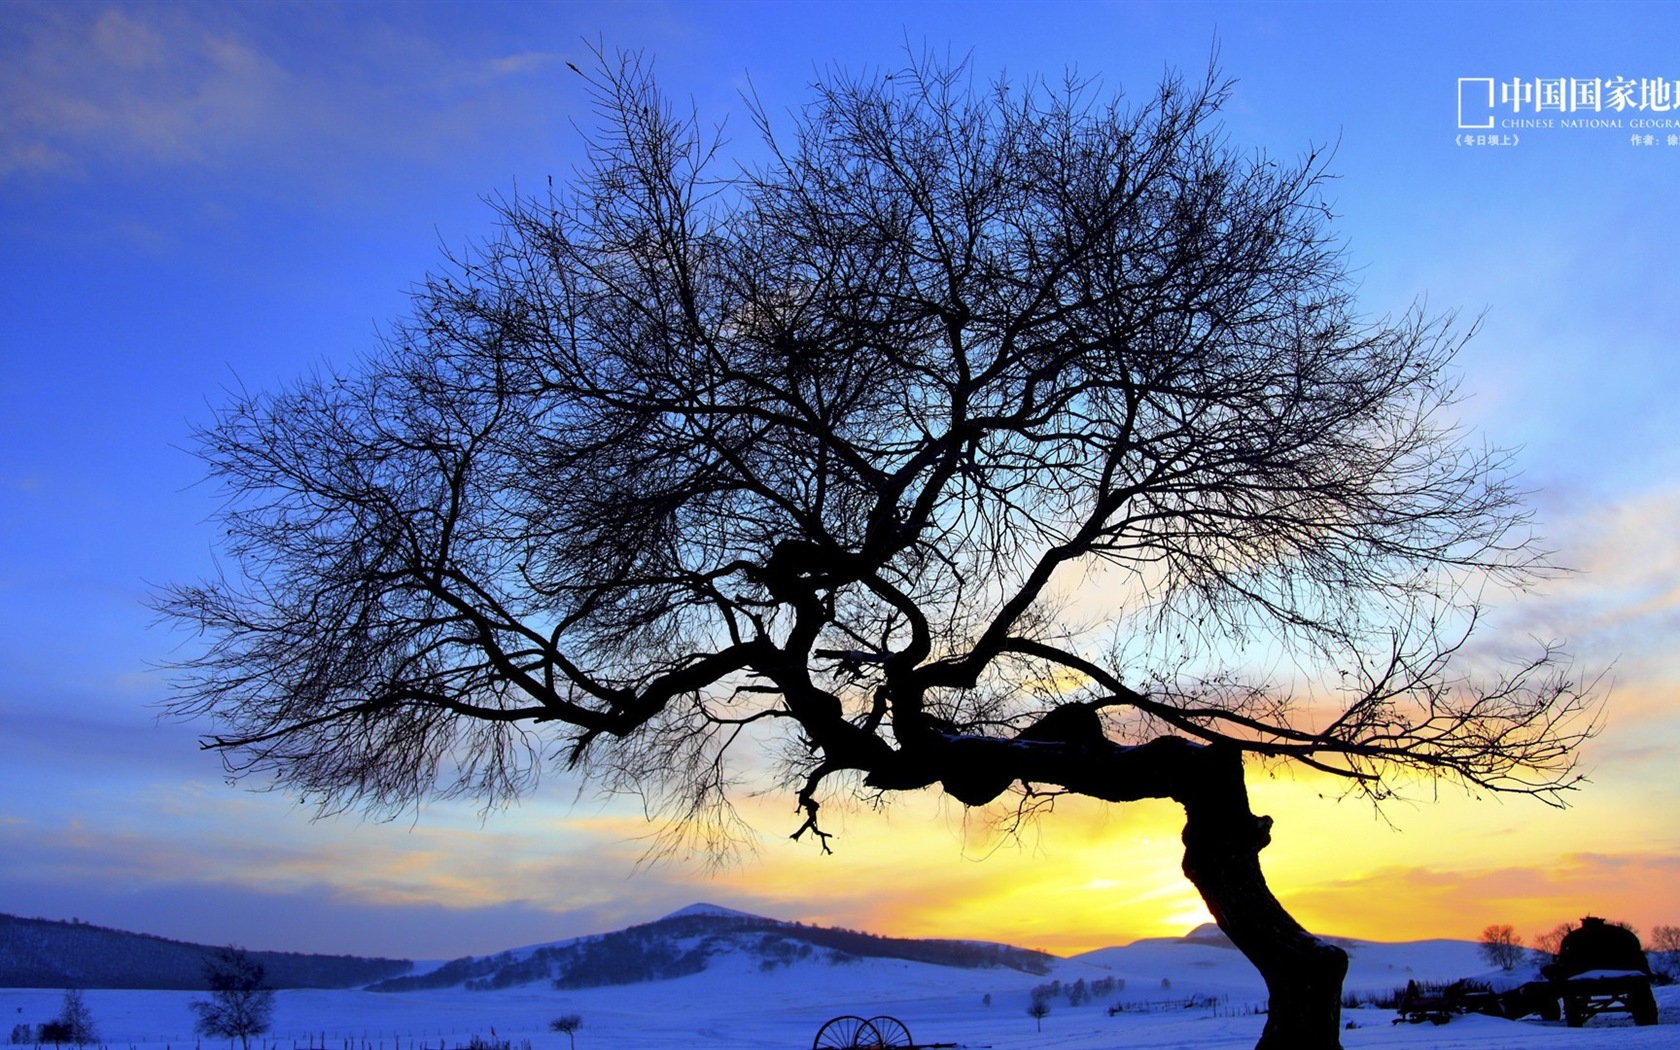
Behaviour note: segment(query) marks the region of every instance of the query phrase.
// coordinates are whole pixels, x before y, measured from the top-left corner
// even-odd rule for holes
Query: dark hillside
[[[39,987],[97,989],[205,989],[203,963],[216,948],[80,923],[23,918],[0,913],[0,987]],[[407,972],[413,964],[403,960],[253,951],[252,955],[265,967],[268,983],[274,988],[334,988],[357,987]]]

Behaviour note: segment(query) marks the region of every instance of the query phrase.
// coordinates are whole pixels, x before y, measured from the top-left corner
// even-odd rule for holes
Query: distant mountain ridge
[[[698,903],[651,922],[616,931],[478,957],[458,958],[426,973],[393,977],[370,985],[368,990],[394,992],[444,988],[495,989],[544,982],[560,990],[665,980],[700,973],[721,957],[738,957],[766,972],[803,962],[845,964],[865,958],[887,958],[961,968],[1005,968],[1032,974],[1046,974],[1058,959],[1048,954],[990,942],[896,938],[772,919]]]
[[[0,913],[0,987],[27,988],[136,989],[205,990],[204,964],[218,948],[76,922],[26,918]],[[351,988],[394,977],[414,968],[409,960],[254,951],[249,954],[263,965],[269,985],[276,988]]]

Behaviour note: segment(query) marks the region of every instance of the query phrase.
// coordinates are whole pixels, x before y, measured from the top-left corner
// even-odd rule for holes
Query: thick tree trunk
[[[969,805],[983,805],[1014,781],[1060,785],[1078,793],[1113,802],[1170,797],[1185,807],[1183,872],[1196,887],[1221,929],[1262,974],[1270,994],[1269,1014],[1258,1050],[1340,1050],[1341,990],[1348,963],[1346,952],[1311,935],[1290,916],[1266,885],[1258,853],[1270,842],[1271,818],[1254,815],[1249,808],[1241,749],[1230,745],[1198,743],[1170,735],[1131,747],[1107,742],[1094,711],[1069,704],[1009,741],[975,736],[946,738],[936,762],[918,762],[898,776],[871,771],[868,784],[889,790],[925,786],[930,764],[948,793]]]
[[[1185,810],[1183,871],[1199,891],[1220,928],[1262,974],[1271,995],[1267,1020],[1256,1050],[1340,1050],[1341,990],[1348,963],[1346,952],[1313,936],[1297,923],[1270,892],[1259,864],[1259,853],[1270,841],[1271,818],[1251,814],[1244,783],[1241,754],[1234,749],[1213,747],[1198,756],[1207,766],[1178,798]]]

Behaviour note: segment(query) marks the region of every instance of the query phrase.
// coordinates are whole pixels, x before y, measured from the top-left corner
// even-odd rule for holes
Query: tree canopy
[[[892,72],[829,73],[785,119],[753,104],[759,161],[730,166],[721,138],[661,95],[641,58],[605,56],[588,78],[597,120],[581,170],[544,193],[495,200],[499,233],[424,280],[412,312],[364,362],[272,393],[242,394],[198,435],[210,472],[227,484],[224,576],[169,591],[162,607],[206,632],[208,647],[182,668],[176,710],[216,720],[210,740],[236,772],[271,777],[324,806],[393,810],[439,794],[505,801],[553,763],[653,797],[678,829],[709,848],[730,839],[736,748],[771,741],[803,833],[819,836],[825,798],[935,787],[970,805],[1011,790],[1179,800],[1216,840],[1263,847],[1270,823],[1246,812],[1241,756],[1305,764],[1377,799],[1411,775],[1554,799],[1574,784],[1574,750],[1593,730],[1593,702],[1551,644],[1503,669],[1469,650],[1485,587],[1521,590],[1549,573],[1506,452],[1480,444],[1458,421],[1455,355],[1472,332],[1446,316],[1365,317],[1332,227],[1320,154],[1287,163],[1229,145],[1216,119],[1227,84],[1171,77],[1135,106],[1084,81],[978,84],[968,67],[924,59]],[[1205,867],[1185,869],[1210,894]]]

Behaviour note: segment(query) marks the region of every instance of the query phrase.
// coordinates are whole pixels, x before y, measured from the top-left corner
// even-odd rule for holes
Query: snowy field
[[[548,1021],[564,1014],[581,1014],[577,1050],[682,1050],[686,1048],[804,1050],[825,1020],[838,1014],[891,1015],[903,1021],[916,1041],[1001,1050],[1249,1050],[1264,1020],[1250,1012],[1264,998],[1257,975],[1232,949],[1170,941],[1147,941],[1062,962],[1054,973],[1040,977],[1003,970],[963,970],[879,959],[840,965],[806,961],[765,972],[758,960],[721,958],[705,973],[669,981],[561,993],[540,985],[485,993],[457,990],[387,994],[353,991],[286,991],[278,992],[273,1030],[262,1041],[263,1050],[435,1050],[467,1046],[474,1038],[534,1050],[569,1050],[567,1037],[549,1030]],[[1636,1029],[1621,1014],[1597,1018],[1584,1028],[1467,1015],[1444,1026],[1392,1024],[1393,1011],[1370,1008],[1344,1011],[1344,1048],[1503,1050],[1680,1048],[1680,986],[1657,989],[1662,1025]],[[223,1050],[226,1043],[197,1041],[187,1005],[199,992],[86,991],[101,1044],[111,1050]],[[1460,942],[1423,942],[1399,945],[1353,944],[1349,992],[1381,992],[1417,980],[1486,975],[1471,945]],[[1065,982],[1123,977],[1125,987],[1099,1001],[1074,1007],[1055,999],[1040,1033],[1026,1010],[1032,987],[1057,978]],[[59,1009],[63,993],[49,989],[0,989],[0,1013],[14,1025],[49,1021]],[[1117,1001],[1126,1009],[1111,1017],[1106,1008]]]

